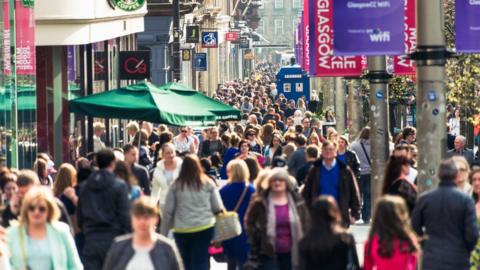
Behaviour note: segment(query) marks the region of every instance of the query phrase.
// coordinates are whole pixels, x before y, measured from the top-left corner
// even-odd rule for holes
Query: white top
[[[418,172],[415,168],[411,167],[410,168],[409,173],[406,178],[407,178],[407,179],[410,183],[414,184],[416,177],[417,179]]]
[[[460,121],[459,121],[455,118],[451,118],[449,121],[449,125],[451,126],[451,130],[450,134],[455,136],[460,135]]]
[[[155,270],[155,268],[152,261],[149,253],[153,247],[146,248],[133,245],[133,248],[135,252],[133,257],[131,258],[126,267],[125,270],[136,270],[140,269],[145,270]]]
[[[173,143],[175,147],[177,152],[181,153],[190,152],[190,147],[192,143],[194,143],[195,142],[191,139],[193,138],[186,137],[185,139],[181,140],[179,136],[175,136],[173,140]]]

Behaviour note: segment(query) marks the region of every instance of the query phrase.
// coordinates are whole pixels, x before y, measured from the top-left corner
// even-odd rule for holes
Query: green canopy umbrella
[[[87,115],[95,117],[126,119],[146,121],[157,123],[164,123],[179,126],[200,126],[213,125],[218,120],[235,120],[240,118],[240,112],[236,109],[216,101],[180,84],[168,84],[162,87],[158,87],[150,83],[141,83],[117,89],[75,99],[69,102],[70,110],[76,113]]]

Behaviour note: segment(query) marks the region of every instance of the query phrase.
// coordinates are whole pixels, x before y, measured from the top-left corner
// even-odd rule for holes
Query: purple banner
[[[456,49],[458,52],[471,53],[476,52],[480,52],[480,0],[456,0],[455,3],[455,12],[456,16],[455,21],[456,43]]]
[[[334,30],[334,40],[333,44],[334,50],[334,55],[346,55],[350,56],[359,55],[400,55],[404,53],[404,1],[392,0],[335,0],[333,8]]]

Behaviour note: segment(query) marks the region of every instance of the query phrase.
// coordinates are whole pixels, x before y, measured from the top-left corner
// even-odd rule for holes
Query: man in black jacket
[[[140,187],[145,195],[149,196],[151,192],[150,183],[150,179],[148,171],[145,167],[137,163],[138,159],[138,149],[134,145],[128,144],[123,147],[124,157],[126,165],[130,167],[132,172],[136,178]]]
[[[97,270],[102,268],[103,263],[108,250],[114,238],[131,231],[130,216],[129,217],[130,203],[128,197],[128,189],[126,183],[115,176],[113,172],[115,165],[115,157],[113,152],[109,149],[105,149],[97,152],[97,162],[100,170],[93,172],[91,176],[81,185],[80,190],[77,214],[78,224],[85,236],[85,244],[83,250],[83,256],[85,269]]]
[[[342,216],[342,226],[347,227],[360,218],[360,196],[357,183],[351,169],[346,165],[336,158],[337,154],[336,146],[333,142],[327,141],[322,144],[322,151],[321,158],[315,161],[306,178],[304,187],[302,191],[302,195],[308,207],[311,208],[315,198],[321,195],[331,195],[336,199]]]
[[[438,188],[421,196],[417,202],[412,215],[412,226],[419,237],[425,236],[423,247],[423,264],[421,269],[428,270],[468,270],[470,253],[474,248],[479,236],[479,232],[476,222],[476,215],[474,202],[470,197],[460,192],[456,187],[454,181],[458,172],[454,162],[450,159],[441,163],[438,173],[440,179],[440,183]]]

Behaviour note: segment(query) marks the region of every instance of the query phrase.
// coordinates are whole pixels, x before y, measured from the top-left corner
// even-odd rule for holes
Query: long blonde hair
[[[74,187],[77,183],[77,174],[76,170],[73,165],[72,165],[68,163],[63,163],[60,167],[56,176],[54,185],[53,190],[54,195],[57,197],[61,196],[65,189],[69,187]]]

